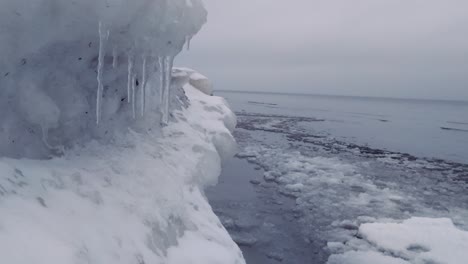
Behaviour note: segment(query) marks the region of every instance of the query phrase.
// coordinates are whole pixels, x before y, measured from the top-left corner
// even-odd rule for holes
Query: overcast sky
[[[468,100],[468,0],[231,0],[204,0],[209,13],[209,21],[198,35],[193,39],[191,51],[182,53],[177,60],[177,64],[192,67],[202,72],[213,80],[217,90],[243,90],[396,97],[455,99]]]

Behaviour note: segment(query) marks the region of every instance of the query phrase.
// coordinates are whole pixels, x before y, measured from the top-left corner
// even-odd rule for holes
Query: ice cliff
[[[0,249],[2,263],[36,264],[177,263],[244,263],[241,253],[212,211],[204,195],[204,188],[215,183],[220,172],[222,159],[233,154],[235,143],[231,134],[236,122],[235,117],[222,98],[206,95],[212,85],[192,70],[172,70],[173,59],[206,22],[206,12],[200,0],[82,0],[78,1],[40,0],[5,0],[0,3]]]

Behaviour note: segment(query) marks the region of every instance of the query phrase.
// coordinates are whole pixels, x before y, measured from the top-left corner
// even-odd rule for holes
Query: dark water
[[[315,124],[309,128],[316,133],[326,133],[335,137],[360,144],[367,144],[373,147],[408,153],[419,156],[439,158],[468,164],[468,102],[458,101],[450,101],[399,99],[356,97],[330,96],[298,95],[266,93],[218,92],[216,94],[225,97],[236,111],[245,111],[249,113],[276,114],[295,116],[303,116],[324,119],[325,122]]]
[[[313,246],[303,237],[301,228],[297,223],[297,213],[294,208],[295,203],[292,198],[279,194],[276,188],[276,184],[263,181],[263,170],[257,166],[249,163],[245,159],[233,158],[224,164],[224,173],[220,178],[218,186],[207,191],[207,195],[216,213],[230,233],[234,240],[242,250],[247,263],[311,263],[318,252],[313,250]]]

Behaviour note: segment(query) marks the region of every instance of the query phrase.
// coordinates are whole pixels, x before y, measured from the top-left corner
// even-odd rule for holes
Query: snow
[[[140,133],[133,131],[122,135],[119,142],[111,145],[95,141],[84,146],[68,151],[65,156],[46,160],[0,158],[0,250],[3,262],[20,264],[33,263],[168,263],[244,263],[241,252],[213,212],[203,193],[205,187],[216,184],[221,168],[222,156],[235,153],[235,144],[231,132],[224,124],[225,120],[235,124],[235,117],[220,97],[207,96],[188,84],[184,88],[191,106],[174,111],[175,120],[158,133]]]
[[[361,246],[360,250],[353,250],[331,256],[327,264],[343,263],[341,264],[392,263],[405,263],[409,264],[430,263],[460,264],[465,263],[468,258],[468,232],[455,227],[451,219],[445,218],[430,218],[414,217],[401,222],[379,222],[362,224],[359,229],[359,234],[367,244],[363,247],[364,243],[356,243]]]

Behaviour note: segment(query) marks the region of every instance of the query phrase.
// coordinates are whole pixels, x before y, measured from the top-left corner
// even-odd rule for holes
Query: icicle
[[[169,120],[170,94],[170,90],[172,75],[173,57],[171,56],[166,56],[165,55],[163,65],[164,63],[163,76],[163,84],[164,82],[163,89],[163,102],[162,106],[163,108],[162,123],[163,125],[167,125]]]
[[[133,70],[133,66],[134,62],[133,57],[131,53],[129,53],[128,56],[128,75],[127,92],[127,100],[129,104],[131,101],[131,92],[132,84]]]
[[[104,34],[103,29],[102,22],[99,22],[99,35],[100,41],[99,48],[98,65],[97,72],[98,70],[97,78],[98,84],[97,95],[96,112],[97,124],[99,124],[101,118],[101,114],[103,90],[103,86],[102,79],[104,64],[105,55],[106,43],[108,39],[110,32],[108,31]]]
[[[159,105],[161,109],[161,113],[162,113],[162,109],[163,97],[164,76],[164,64],[163,57],[158,57],[158,64],[159,70],[158,68],[159,76]]]
[[[146,56],[143,56],[142,73],[141,93],[141,116],[144,116],[145,111],[146,95],[146,68],[147,60]]]
[[[186,36],[187,51],[191,50],[190,49],[191,44],[192,36]]]
[[[118,60],[117,49],[115,45],[113,48],[113,64],[112,62],[113,68],[116,68],[118,63]]]
[[[135,96],[136,88],[136,74],[133,74],[132,79],[132,101],[131,99],[132,105],[132,115],[135,120],[136,117],[136,100]]]

